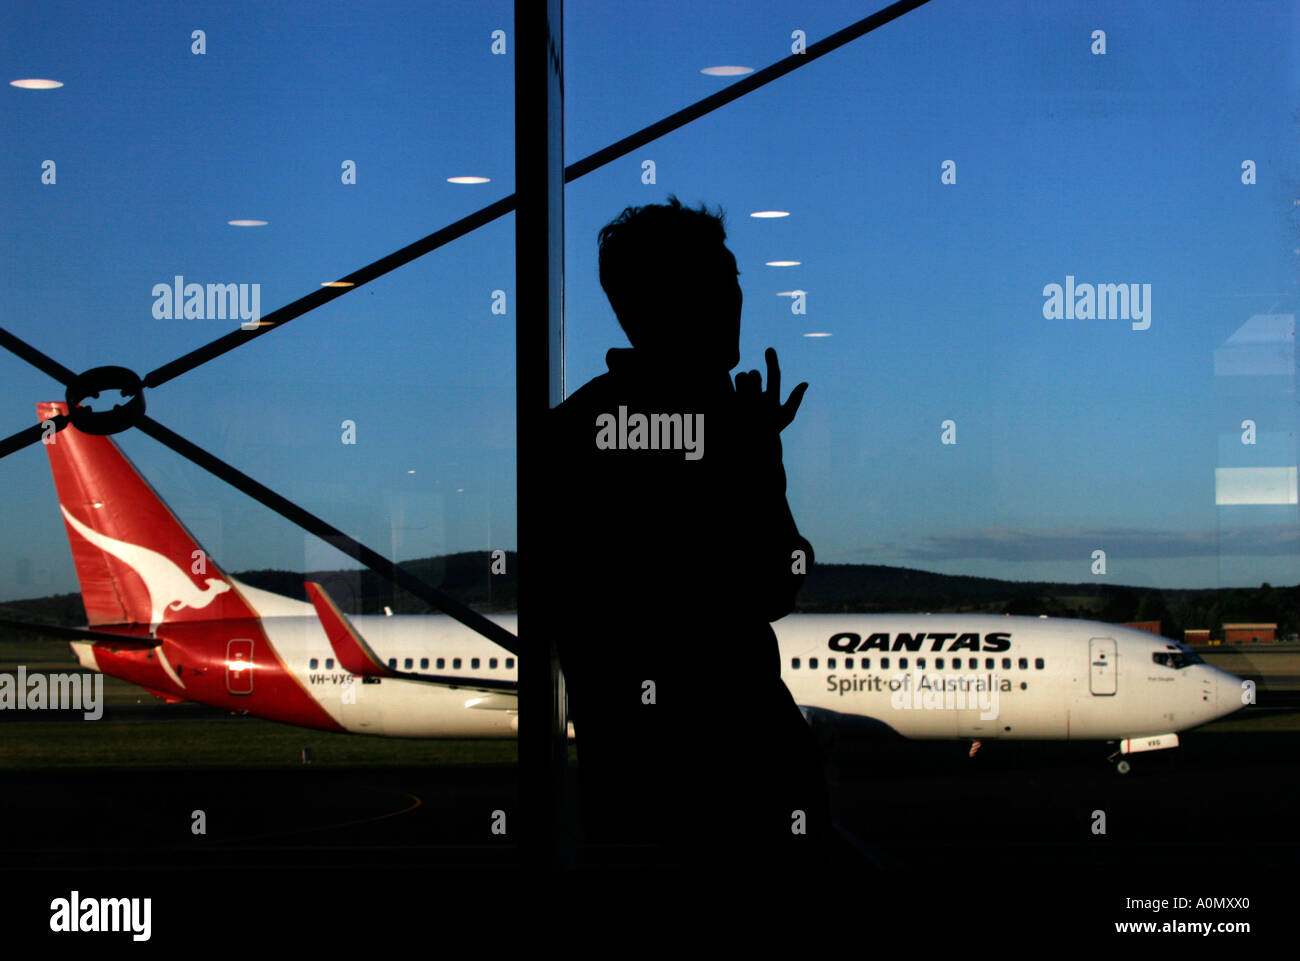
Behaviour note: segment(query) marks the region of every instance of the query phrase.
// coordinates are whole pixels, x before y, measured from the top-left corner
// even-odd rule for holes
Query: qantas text
[[[914,633],[902,632],[895,635],[883,632],[874,633],[865,638],[854,632],[841,632],[830,637],[828,645],[831,650],[844,653],[864,652],[870,650],[886,652],[906,651],[913,652],[924,650],[932,652],[965,650],[991,652],[1004,652],[1011,648],[1011,632],[992,632],[982,636],[978,633],[934,632],[919,631]],[[923,648],[923,643],[928,640],[930,646]]]

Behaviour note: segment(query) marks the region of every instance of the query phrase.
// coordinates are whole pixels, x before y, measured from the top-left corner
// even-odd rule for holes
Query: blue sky
[[[1299,240],[1300,9],[1293,4],[961,3],[937,1],[568,186],[566,202],[567,381],[572,390],[603,370],[605,349],[625,343],[596,278],[596,232],[625,206],[679,198],[724,207],[744,293],[742,368],[759,367],[766,345],[778,349],[787,385],[811,382],[800,416],[784,435],[791,508],[822,561],[880,563],[1011,578],[1092,581],[1092,551],[1107,551],[1107,582],[1171,587],[1300,582],[1297,504],[1216,504],[1216,470],[1297,465],[1294,341]],[[113,362],[143,373],[231,329],[229,320],[154,318],[154,283],[260,283],[263,314],[513,191],[513,57],[492,55],[492,31],[512,32],[512,6],[501,1],[427,4],[41,4],[0,12],[1,325],[76,370]],[[458,550],[514,548],[514,222],[512,214],[146,395],[152,416],[382,552],[402,559]],[[814,42],[876,9],[864,3],[570,3],[566,11],[566,155],[570,163],[734,81],[700,73],[714,64],[760,68],[788,54],[794,29]],[[344,557],[140,434],[125,434],[118,442],[226,569],[343,567]],[[75,577],[41,447],[0,460],[0,488],[17,508],[0,516],[0,599],[75,589]],[[1136,332],[1125,319],[1045,319],[1043,288],[1075,283],[1151,285],[1151,328]],[[8,354],[0,355],[0,435],[29,425],[35,402],[62,395],[49,379]],[[60,79],[58,91],[19,90],[9,79]],[[1225,343],[1257,316],[1254,348]],[[807,290],[807,314],[792,314],[789,289]],[[341,444],[343,420],[356,421],[357,444]],[[492,314],[492,291],[506,291],[508,313]],[[491,177],[485,185],[448,184],[458,174]],[[191,53],[192,30],[205,30],[206,54]],[[956,445],[940,443],[943,421],[956,422]],[[56,184],[40,183],[44,160],[56,161]],[[1106,54],[1091,53],[1093,30],[1105,30]],[[1256,422],[1256,444],[1240,443],[1245,419]],[[356,162],[356,184],[341,183],[343,161]],[[955,162],[956,184],[940,183],[943,161]],[[791,212],[780,220],[750,218],[765,208]],[[1254,161],[1256,184],[1241,183],[1244,160]],[[265,219],[266,227],[229,227],[236,218]],[[643,161],[654,161],[656,183],[642,184]]]

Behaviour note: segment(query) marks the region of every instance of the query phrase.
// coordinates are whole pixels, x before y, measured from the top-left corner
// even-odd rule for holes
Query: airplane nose
[[[1219,717],[1223,717],[1241,709],[1246,703],[1244,682],[1241,678],[1224,671],[1216,669],[1216,703]]]

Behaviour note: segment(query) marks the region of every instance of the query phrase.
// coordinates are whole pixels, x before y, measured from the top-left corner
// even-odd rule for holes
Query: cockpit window
[[[1203,663],[1202,659],[1192,651],[1168,651],[1166,652],[1153,652],[1153,662],[1176,669],[1181,669],[1193,664]]]

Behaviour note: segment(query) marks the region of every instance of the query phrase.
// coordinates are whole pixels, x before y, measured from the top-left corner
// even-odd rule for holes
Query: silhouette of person
[[[816,740],[780,677],[780,653],[771,622],[790,612],[814,553],[799,533],[786,500],[780,433],[794,418],[808,385],[800,383],[782,404],[777,354],[768,348],[766,390],[758,371],[729,375],[738,362],[742,296],[721,213],[686,208],[672,195],[666,204],[627,208],[598,234],[600,282],[632,347],[607,351],[608,370],[575,392],[549,415],[557,463],[551,537],[557,552],[550,582],[564,616],[558,647],[577,737],[579,796],[588,840],[654,844],[670,863],[796,864],[829,838],[829,803]]]

